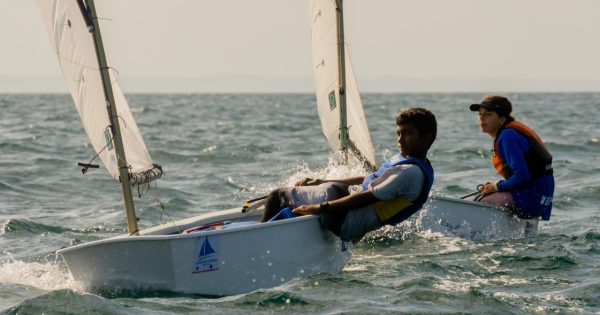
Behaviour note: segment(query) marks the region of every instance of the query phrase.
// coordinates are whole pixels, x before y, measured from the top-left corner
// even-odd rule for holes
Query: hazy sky
[[[600,0],[345,0],[346,38],[349,45],[359,87],[362,91],[474,91],[541,90],[600,90]],[[174,91],[227,92],[312,91],[312,68],[310,35],[307,0],[96,0],[99,15],[112,20],[101,25],[106,45],[113,66],[121,73],[121,81],[125,91]],[[66,92],[58,64],[51,49],[35,0],[0,0],[0,92]]]

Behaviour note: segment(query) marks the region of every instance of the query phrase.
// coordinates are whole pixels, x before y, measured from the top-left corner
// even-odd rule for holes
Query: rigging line
[[[161,202],[157,187],[157,181],[154,181],[155,186],[153,190],[151,187],[149,182],[148,185],[149,189],[148,191],[157,203],[158,206],[161,210],[161,218],[160,218],[162,221],[162,216],[165,215],[167,216],[169,222],[176,228],[178,232],[180,235],[183,231],[179,229],[175,221],[169,214],[166,207],[162,201]]]
[[[76,62],[70,59],[65,57],[58,51],[57,50],[57,55],[62,59],[68,62],[69,63],[80,66],[84,68],[95,70],[100,70],[99,67],[95,67],[87,66],[87,65]]]
[[[116,73],[115,78],[115,79],[119,77],[120,77],[120,72],[115,68],[111,66],[108,66],[109,70],[113,70]]]
[[[114,20],[109,18],[105,18],[95,17],[92,19],[100,20],[104,20],[112,22],[114,22]]]
[[[63,60],[64,60],[69,63],[72,64],[79,66],[83,68],[94,70],[98,70],[105,69],[112,70],[116,73],[115,78],[115,82],[117,78],[120,77],[120,73],[117,69],[112,66],[108,66],[104,68],[96,67],[89,66],[75,61],[66,57],[58,51],[55,53]]]
[[[127,129],[127,122],[124,117],[123,119],[121,116],[122,115],[117,115],[112,117],[116,117],[119,118],[124,125],[125,125],[124,128]],[[107,126],[104,130],[108,129],[108,128]],[[130,109],[129,111],[131,111]],[[115,102],[116,104],[116,101]],[[110,125],[109,126],[110,128]],[[112,138],[111,139],[112,141]]]
[[[110,138],[108,142],[107,140],[107,145],[101,150],[103,150],[111,144],[113,143],[113,138],[114,140],[113,133],[112,125],[108,125],[105,129],[105,133],[108,128],[109,130],[110,128],[111,132],[109,132]],[[118,169],[125,168],[131,171],[132,167],[131,165],[127,165],[123,167],[121,167]],[[121,160],[121,158],[119,154],[115,150],[115,155],[117,159],[117,161]],[[100,152],[96,155],[96,156],[100,154]],[[130,173],[128,170],[128,174]]]
[[[154,183],[154,187],[151,186],[151,182],[147,182],[146,185],[138,185],[138,195],[140,199],[146,192],[150,194],[152,200],[156,202],[157,207],[161,209],[160,212],[160,220],[163,220],[163,215],[167,216],[167,222],[172,224],[176,228],[178,233],[181,234],[183,231],[180,229],[178,227],[175,220],[170,216],[164,203],[161,201],[157,186],[157,182],[155,179]],[[143,187],[140,186],[146,186],[145,193]],[[140,215],[141,218],[141,212]]]
[[[116,117],[120,119],[124,125],[124,129],[125,129],[129,128],[127,127],[127,123],[126,120],[119,115],[116,115]]]
[[[103,69],[109,70],[113,70],[115,74],[115,80],[111,80],[111,84],[113,82],[118,82],[118,77],[120,77],[120,73],[116,68],[107,65],[106,67],[102,67],[98,69],[101,70],[105,70]]]
[[[109,135],[111,136],[110,141],[108,141],[106,145],[99,151],[94,155],[88,164],[88,165],[92,165],[90,164],[112,143],[112,133]],[[84,175],[88,170],[89,166],[84,166],[81,171]],[[109,126],[108,126],[104,129],[106,130],[107,129],[111,127]]]
[[[102,17],[98,17],[96,11],[93,12],[97,15],[92,15],[90,11],[89,17],[92,19],[97,20],[106,20],[112,22],[114,22],[114,20],[109,18]]]

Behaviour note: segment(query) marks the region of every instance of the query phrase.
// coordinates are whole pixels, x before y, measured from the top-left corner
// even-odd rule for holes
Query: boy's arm
[[[364,180],[364,176],[356,176],[358,177],[353,177],[342,179],[319,179],[305,178],[295,183],[296,186],[308,186],[317,185],[328,182],[336,182],[345,184],[350,185],[357,185],[361,184]]]
[[[377,197],[375,197],[371,191],[364,191],[366,192],[355,193],[333,201],[329,201],[324,211],[329,212],[335,212],[337,211],[355,209],[364,207],[380,201]],[[292,210],[294,213],[305,214],[321,214],[321,207],[318,203],[313,205],[303,205]]]

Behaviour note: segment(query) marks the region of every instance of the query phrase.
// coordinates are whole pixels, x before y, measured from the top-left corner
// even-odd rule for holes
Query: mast
[[[338,46],[337,44],[338,52],[338,58],[339,90],[340,106],[339,110],[340,124],[339,130],[340,142],[340,149],[342,153],[342,161],[347,162],[349,143],[349,137],[347,123],[346,89],[345,52],[344,32],[343,11],[343,0],[336,0],[336,14]]]
[[[129,170],[125,154],[115,102],[110,76],[98,21],[94,3],[94,0],[77,0],[88,29],[92,34],[103,86],[107,110],[109,118],[111,132],[118,164],[120,180],[125,206],[129,235],[137,235],[138,229],[129,175]]]

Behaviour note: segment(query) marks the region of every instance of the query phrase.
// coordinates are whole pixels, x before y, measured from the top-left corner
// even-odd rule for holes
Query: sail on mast
[[[107,114],[107,98],[105,94],[93,37],[89,32],[76,0],[37,0],[44,25],[49,35],[51,44],[58,58],[63,74],[87,135],[95,151],[99,156],[108,172],[114,179],[119,180],[119,170],[110,128],[111,123]],[[122,138],[130,174],[134,176],[151,170],[155,168],[130,109],[126,99],[117,81],[117,74],[110,66],[110,59],[109,64],[108,71],[114,97],[114,104],[121,127]],[[143,184],[143,182],[132,182],[132,184]]]
[[[140,185],[156,179],[162,175],[162,169],[153,163],[125,98],[118,84],[115,71],[109,67],[103,46],[93,1],[89,0],[84,4],[83,0],[38,0],[38,5],[52,45],[57,55],[64,76],[88,137],[95,151],[112,177],[121,181],[130,234],[137,233],[137,220],[134,210],[130,185]]]
[[[348,150],[372,166],[377,165],[368,128],[350,59],[348,48],[344,43],[343,34],[343,20],[336,10],[342,10],[341,0],[309,0],[313,61],[313,70],[315,78],[317,105],[323,131],[331,148],[335,150]],[[344,143],[346,132],[348,140]]]

